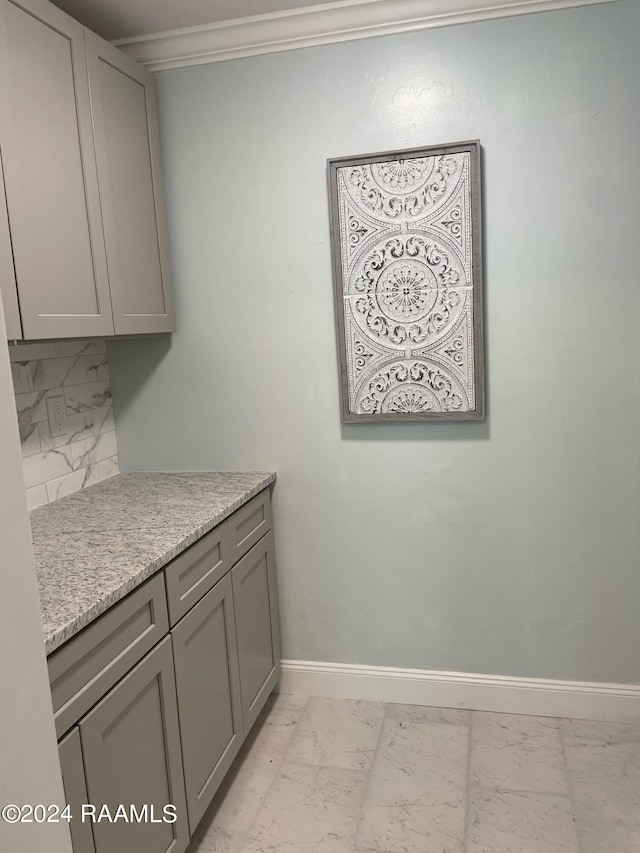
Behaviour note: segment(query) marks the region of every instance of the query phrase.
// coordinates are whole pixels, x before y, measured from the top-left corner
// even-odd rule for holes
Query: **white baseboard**
[[[596,683],[435,671],[317,662],[287,660],[282,662],[282,674],[278,692],[338,698],[365,700],[545,716],[614,721],[640,721],[640,684]]]

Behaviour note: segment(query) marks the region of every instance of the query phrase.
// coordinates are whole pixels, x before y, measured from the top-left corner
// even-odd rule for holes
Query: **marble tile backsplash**
[[[62,497],[113,475],[119,473],[115,426],[112,409],[110,375],[105,342],[101,340],[84,340],[17,345],[9,347],[23,458],[23,468],[28,504],[31,509]],[[63,397],[62,434],[52,436],[49,424],[47,400],[54,397]]]

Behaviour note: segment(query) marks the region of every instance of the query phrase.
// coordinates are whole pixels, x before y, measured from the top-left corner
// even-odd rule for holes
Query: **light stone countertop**
[[[35,510],[30,513],[46,651],[50,654],[203,535],[275,480],[274,472],[156,473],[144,472],[118,475]]]

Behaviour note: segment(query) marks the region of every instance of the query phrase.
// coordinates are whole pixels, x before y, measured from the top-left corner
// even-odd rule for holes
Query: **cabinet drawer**
[[[268,487],[245,505],[239,509],[228,519],[230,543],[232,555],[232,564],[241,558],[272,526],[272,514]]]
[[[163,574],[158,574],[109,610],[48,658],[48,666],[57,736],[61,736],[113,685],[168,632],[168,618]]]
[[[228,529],[226,520],[208,533],[171,562],[165,569],[170,623],[172,627],[204,596],[227,571],[231,565]]]

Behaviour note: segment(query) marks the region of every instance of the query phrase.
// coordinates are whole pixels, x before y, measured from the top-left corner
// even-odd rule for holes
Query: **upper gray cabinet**
[[[20,5],[4,0],[0,4],[0,137],[11,239],[24,339],[114,334],[100,207],[82,26],[44,0],[21,0]]]
[[[8,226],[0,209],[0,265],[3,271],[12,260],[16,290],[11,298],[11,280],[2,279],[8,337],[31,339],[98,336],[172,331],[174,325],[152,80],[145,71],[45,0],[0,0],[0,137]],[[19,303],[20,330],[15,312],[15,292]]]
[[[144,332],[169,332],[175,329],[168,244],[159,149],[154,84],[152,75],[120,51],[85,29],[88,71],[101,203],[114,324],[116,334],[134,334]]]
[[[7,212],[2,165],[0,160],[0,294],[3,302],[6,328],[8,338],[17,339],[22,338],[22,332],[16,288],[15,275]]]

